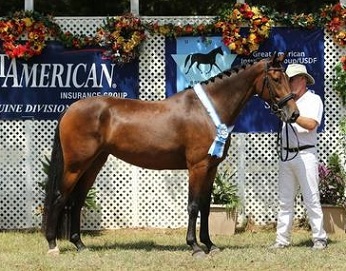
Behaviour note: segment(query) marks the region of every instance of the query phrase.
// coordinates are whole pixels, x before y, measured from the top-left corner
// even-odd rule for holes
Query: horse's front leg
[[[189,186],[188,209],[188,213],[189,217],[187,235],[187,244],[190,245],[193,250],[193,256],[202,257],[206,255],[205,253],[198,243],[196,237],[196,223],[199,212],[201,212],[201,234],[200,232],[201,241],[206,245],[208,252],[212,249],[213,245],[209,238],[208,225],[208,219],[211,195],[212,186],[216,171],[216,168],[208,168],[208,164],[199,164],[189,169]]]
[[[192,255],[196,257],[203,257],[205,256],[205,252],[203,250],[199,245],[197,241],[196,234],[196,224],[199,211],[199,205],[196,198],[191,195],[191,193],[189,193],[188,208],[188,215],[189,217],[188,222],[188,226],[186,240],[188,245],[192,248],[193,252]]]
[[[212,253],[220,251],[218,247],[214,245],[210,238],[209,231],[209,216],[210,210],[211,196],[213,185],[217,169],[217,167],[213,167],[209,169],[206,180],[203,184],[203,193],[201,197],[200,204],[200,212],[201,216],[200,223],[201,223],[200,228],[200,241],[206,245],[208,253]]]
[[[214,245],[210,238],[209,231],[209,223],[210,203],[210,198],[209,196],[209,200],[202,201],[201,203],[201,207],[200,214],[201,212],[200,238],[201,242],[205,244],[207,248],[207,253],[215,253],[221,251],[218,247]]]

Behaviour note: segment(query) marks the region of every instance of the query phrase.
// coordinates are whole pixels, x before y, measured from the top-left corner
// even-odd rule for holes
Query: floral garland
[[[119,63],[127,63],[138,57],[142,43],[148,38],[144,30],[167,37],[190,36],[199,36],[206,37],[212,34],[221,34],[223,42],[229,47],[232,52],[242,55],[247,55],[254,51],[258,50],[259,46],[269,35],[274,21],[283,25],[294,27],[312,28],[320,26],[324,26],[333,34],[334,40],[338,45],[346,46],[346,9],[339,4],[327,6],[321,10],[321,14],[303,14],[297,15],[281,14],[264,7],[251,7],[247,4],[236,3],[232,9],[228,9],[219,17],[209,24],[179,25],[170,24],[160,25],[156,23],[143,24],[140,19],[130,14],[106,19],[105,24],[98,29],[95,37],[88,37],[84,35],[74,35],[69,32],[63,33],[58,25],[48,16],[43,16],[36,12],[23,11],[17,12],[10,16],[0,19],[0,40],[3,41],[2,48],[9,57],[27,60],[34,56],[41,54],[46,44],[47,37],[56,38],[66,46],[79,49],[89,46],[99,46],[105,49],[104,55]],[[246,29],[241,30],[243,26],[248,26],[248,32],[242,32]]]
[[[176,25],[172,24],[172,23],[161,25],[157,22],[154,22],[149,24],[148,29],[152,34],[157,34],[162,35],[166,37],[174,38],[182,36],[206,36],[216,31],[214,25],[212,24],[206,24],[202,23],[198,24]]]
[[[3,48],[6,54],[11,58],[22,58],[26,60],[34,56],[41,54],[45,46],[46,37],[51,35],[56,29],[51,21],[50,17],[45,18],[35,13],[22,11],[15,13],[13,17],[6,18],[0,20],[0,39],[3,40]],[[26,42],[20,39],[25,35],[26,37]]]
[[[227,11],[224,16],[223,15],[217,23],[216,21],[215,27],[221,29],[222,39],[225,44],[229,49],[237,54],[244,55],[248,55],[252,52],[258,50],[259,46],[269,35],[271,29],[272,21],[266,16],[262,15],[261,11],[256,7],[251,7],[247,4],[236,3],[232,11]],[[242,36],[240,32],[244,24],[249,26],[248,35]]]
[[[346,8],[345,8],[339,3],[333,6],[328,6],[322,10],[322,12],[321,16],[326,19],[326,25],[325,23],[326,28],[333,36],[334,42],[342,46],[346,46]]]
[[[112,18],[107,18],[106,24],[98,29],[96,34],[95,41],[102,47],[106,48],[104,55],[110,58],[115,62],[120,63],[127,63],[131,61],[139,56],[139,51],[141,43],[146,39],[145,29],[141,22],[139,18],[135,17],[131,14],[126,14],[128,15],[114,17]]]

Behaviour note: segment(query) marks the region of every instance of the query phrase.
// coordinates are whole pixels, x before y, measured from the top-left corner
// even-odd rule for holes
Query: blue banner
[[[166,57],[167,61],[166,70],[166,95],[169,96],[187,87],[209,78],[224,70],[240,65],[255,62],[257,59],[270,57],[274,52],[287,53],[285,61],[285,67],[291,63],[298,63],[306,65],[309,73],[315,78],[315,85],[310,86],[311,90],[318,94],[324,101],[324,35],[322,29],[308,30],[295,28],[277,27],[272,29],[270,37],[260,46],[259,50],[246,57],[234,55],[230,51],[222,42],[220,37],[210,37],[206,38],[196,37],[182,37],[175,40],[166,40]],[[270,110],[269,105],[257,96],[253,96],[239,115],[235,123],[234,132],[273,132],[278,130],[281,125],[278,119]],[[192,62],[192,55],[202,57],[204,63]],[[319,130],[323,130],[324,126],[322,124]],[[204,61],[207,56],[210,61]]]
[[[108,59],[104,59],[102,55],[102,50],[98,49],[73,50],[64,48],[60,43],[54,42],[48,42],[47,46],[41,55],[27,61],[22,61],[8,58],[5,54],[0,53],[0,119],[36,119],[40,120],[49,119],[57,119],[62,112],[73,102],[86,97],[105,95],[126,98],[138,98],[139,80],[139,63],[137,61],[119,66]]]

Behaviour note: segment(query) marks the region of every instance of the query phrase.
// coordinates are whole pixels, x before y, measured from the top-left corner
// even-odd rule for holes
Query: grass
[[[236,234],[232,236],[213,236],[214,241],[222,250],[219,254],[208,256],[204,259],[196,259],[191,256],[191,250],[185,243],[185,229],[121,229],[123,230],[106,231],[91,233],[83,233],[83,239],[90,250],[78,254],[73,245],[66,241],[58,242],[62,253],[58,256],[47,256],[47,243],[40,232],[26,232],[6,231],[0,232],[0,270],[12,271],[65,270],[156,270],[165,271],[172,270],[176,271],[183,270],[293,270],[346,270],[346,264],[344,256],[346,254],[346,235],[330,235],[330,245],[325,251],[311,251],[310,233],[303,230],[296,230],[293,234],[293,246],[287,249],[276,251],[268,251],[268,246],[273,243],[275,236],[274,230],[256,230]]]

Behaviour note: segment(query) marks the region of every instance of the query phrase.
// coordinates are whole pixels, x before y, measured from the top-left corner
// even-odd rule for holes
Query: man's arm
[[[300,116],[299,116],[296,121],[297,124],[303,128],[306,129],[310,131],[314,129],[318,126],[318,122],[315,120],[311,118]]]

